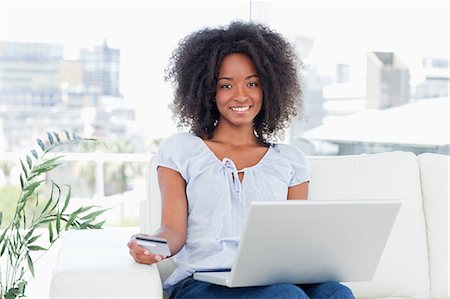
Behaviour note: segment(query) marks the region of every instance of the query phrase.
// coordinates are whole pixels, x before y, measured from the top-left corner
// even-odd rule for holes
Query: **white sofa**
[[[326,157],[309,157],[311,169],[310,199],[365,199],[402,198],[403,203],[373,280],[368,282],[347,283],[358,298],[449,298],[449,259],[448,250],[449,230],[448,219],[449,197],[449,156],[433,154],[423,154],[418,156],[407,152],[391,152],[369,155]],[[161,283],[174,267],[172,261],[168,260],[158,265],[159,272],[155,266],[139,265],[133,262],[125,245],[128,235],[120,235],[105,231],[86,232],[80,231],[69,234],[62,247],[59,261],[54,270],[50,292],[50,298],[93,298],[97,297],[112,298],[162,298]],[[141,232],[150,233],[159,226],[161,205],[159,191],[157,185],[155,167],[151,167],[151,177],[148,199],[141,204]],[[100,241],[106,245],[90,244],[93,238]],[[75,243],[79,250],[71,249]]]

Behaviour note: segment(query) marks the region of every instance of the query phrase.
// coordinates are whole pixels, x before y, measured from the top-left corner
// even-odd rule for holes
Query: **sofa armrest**
[[[450,198],[449,185],[449,175],[450,157],[445,155],[426,153],[418,156],[418,160],[420,168],[422,190],[424,211],[426,217],[428,246],[430,270],[431,294],[431,298],[450,298],[449,281],[449,271],[450,267],[449,258],[449,202]]]
[[[142,200],[139,205],[140,209],[140,222],[139,220],[140,226],[140,232],[143,233],[150,234],[152,233],[150,217],[151,217],[150,212],[150,201],[148,200]]]
[[[127,243],[132,234],[136,233],[138,229],[109,228],[102,230],[69,231],[65,234],[63,243],[52,276],[50,288],[50,298],[162,298],[163,294],[160,277],[156,265],[145,265],[136,263],[129,254]]]

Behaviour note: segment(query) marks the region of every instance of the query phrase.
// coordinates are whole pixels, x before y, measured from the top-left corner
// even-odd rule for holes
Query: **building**
[[[304,35],[295,35],[294,39],[293,37],[295,43],[295,47],[297,51],[297,53],[302,60],[306,60],[309,54],[313,49],[314,45],[314,38]]]
[[[59,79],[60,83],[68,87],[81,90],[84,86],[83,77],[83,65],[78,61],[74,61],[64,60],[60,62],[59,71]]]
[[[110,48],[105,41],[103,45],[90,48],[84,48],[80,50],[79,60],[83,67],[83,80],[88,92],[100,95],[117,97],[121,97],[119,86],[120,49],[116,49]]]
[[[82,64],[77,61],[72,61],[64,60],[60,62],[59,75],[60,86],[62,94],[62,102],[63,106],[68,107],[81,107],[86,106],[85,100],[87,96],[83,81],[83,71]]]
[[[324,100],[322,93],[323,87],[331,83],[332,81],[331,77],[321,75],[317,65],[308,62],[308,57],[314,46],[314,39],[307,36],[298,35],[294,37],[296,53],[305,64],[301,70],[301,80],[303,84],[303,112],[301,118],[293,120],[290,130],[289,142],[301,148],[308,153],[310,145],[302,141],[301,137],[303,133],[322,124],[325,113],[323,106]]]
[[[336,83],[346,83],[350,82],[350,66],[347,64],[338,63],[336,66]]]
[[[327,117],[347,115],[366,109],[366,105],[365,92],[364,88],[360,84],[353,82],[348,82],[344,83],[336,83],[325,86],[323,89],[324,104],[323,105]]]
[[[61,96],[59,76],[59,69],[60,63],[63,58],[63,46],[58,44],[1,41],[0,44],[0,89],[2,105],[8,105],[34,107],[39,106],[54,106],[61,103]]]
[[[423,59],[424,82],[420,84],[416,87],[415,96],[416,99],[429,98],[441,97],[445,97],[449,95],[450,83],[450,77],[449,60],[445,58],[438,58],[428,57]]]
[[[450,135],[449,122],[449,108],[450,102],[448,97],[443,98],[425,99],[397,107],[380,110],[364,110],[351,115],[331,118],[325,120],[323,125],[306,132],[303,137],[313,142],[316,146],[316,155],[343,155],[380,152],[396,150],[410,151],[418,154],[426,152],[433,153],[449,154]]]
[[[0,131],[2,138],[0,142],[3,151],[17,150],[28,145],[30,141],[48,131],[54,131],[58,132],[64,130],[73,131],[81,136],[123,140],[130,133],[129,127],[135,120],[135,111],[126,104],[119,92],[119,50],[110,48],[105,44],[100,47],[80,50],[80,60],[69,61],[63,59],[63,46],[58,44],[11,42],[1,42],[0,87],[1,102],[0,119]]]
[[[367,75],[366,94],[367,108],[372,109],[381,109],[403,105],[407,103],[410,98],[409,87],[410,76],[408,68],[403,64],[395,53],[383,52],[370,52],[367,56]]]

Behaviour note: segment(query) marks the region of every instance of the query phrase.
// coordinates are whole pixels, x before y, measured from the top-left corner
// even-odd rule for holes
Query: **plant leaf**
[[[57,184],[52,181],[52,182],[57,189],[57,197],[56,197],[54,205],[51,207],[50,211],[54,211],[55,209],[58,205],[60,200],[61,194],[61,189]]]
[[[64,132],[66,136],[67,140],[71,140],[70,135],[68,131],[64,130]]]
[[[41,149],[41,150],[45,152],[45,145],[41,139],[36,139],[37,143]]]
[[[49,242],[52,243],[53,243],[53,231],[51,222],[47,222],[49,223],[48,227],[49,233]]]
[[[33,236],[32,238],[27,241],[27,244],[31,244],[37,240],[41,235],[42,237],[42,234],[38,234],[40,235]]]
[[[62,142],[61,141],[60,137],[59,137],[58,133],[54,132],[53,133],[53,134],[55,137],[58,143]]]
[[[56,216],[56,225],[55,223],[56,228],[56,232],[59,236],[61,225],[61,214],[58,210],[58,212]]]
[[[41,181],[36,181],[28,185],[24,188],[24,191],[29,191],[29,190],[33,191],[43,182],[45,182],[45,180],[39,180]]]
[[[20,225],[20,221],[22,217],[22,212],[25,207],[26,198],[25,200],[21,197],[18,202],[16,211],[14,220],[13,221],[14,224],[17,229],[18,229]]]
[[[104,220],[96,224],[91,228],[95,229],[99,229],[103,227],[102,226],[105,224],[106,220]]]
[[[47,132],[47,136],[50,143],[52,146],[54,144],[54,140],[52,134],[49,132]]]
[[[35,207],[37,207],[39,203],[39,192],[36,192],[36,202]],[[34,219],[35,213],[33,213],[33,221],[31,222],[34,222]]]
[[[2,233],[0,237],[0,242],[6,241],[5,242],[8,240],[5,238],[7,231],[8,233],[9,228],[6,228]]]
[[[72,224],[78,215],[91,209],[98,206],[89,206],[85,207],[81,207],[72,213],[71,213],[69,218],[67,221],[65,228],[67,230]]]
[[[27,284],[27,282],[23,280],[18,283],[19,297],[23,297],[23,296],[25,292],[25,288]]]
[[[4,295],[5,299],[14,299],[18,297],[19,293],[19,288],[12,288],[8,289]]]
[[[45,206],[42,210],[41,215],[43,215],[48,208],[52,202],[53,201],[54,185],[55,185],[52,181],[52,186],[50,196]]]
[[[101,206],[93,205],[89,205],[91,206],[83,206],[79,208],[80,212],[79,212],[80,214],[85,212],[93,208],[97,208]]]
[[[45,166],[49,164],[54,164],[55,161],[63,157],[61,154],[60,156],[56,156],[50,159],[48,159],[44,161],[40,164],[35,167],[44,166]]]
[[[29,230],[27,234],[25,235],[24,239],[27,240],[30,238],[33,233],[35,229],[34,226],[33,228]]]
[[[45,248],[40,246],[34,245],[32,245],[27,248],[31,251],[43,251],[48,249]]]
[[[31,153],[35,159],[38,159],[38,155],[36,151],[34,149],[30,151],[32,152]]]
[[[23,202],[25,201],[32,195],[36,188],[38,188],[41,183],[45,181],[43,180],[39,181],[37,181],[30,184],[26,186],[23,190],[26,191],[25,193],[21,195],[20,200],[19,202]]]
[[[78,209],[77,211],[73,212],[70,216],[66,223],[65,229],[67,230],[72,224],[75,219],[79,213],[78,211],[77,213]]]
[[[32,161],[30,157],[29,156],[28,154],[26,157],[26,159],[29,169],[32,169]]]
[[[44,162],[36,166],[34,170],[37,168],[41,167],[46,168],[44,167],[48,165],[49,164],[54,164],[55,161],[63,157],[64,156],[60,155],[44,161]]]
[[[99,210],[91,213],[82,217],[81,220],[92,219],[96,218],[97,217],[106,211],[110,209],[102,209],[104,210]]]
[[[68,206],[71,198],[71,188],[68,184],[67,188],[68,186],[68,193],[67,193],[63,208],[62,207],[61,214],[64,213],[64,212]]]
[[[29,254],[29,253],[26,254],[27,258],[28,268],[29,268],[31,273],[34,279],[35,276],[34,271],[34,267],[33,262]]]
[[[48,215],[40,221],[40,224],[44,224],[49,222],[53,222],[52,223],[56,220],[56,217],[53,215]]]
[[[2,238],[1,242],[3,242],[3,244],[1,248],[0,255],[1,256],[3,256],[3,254],[5,251],[6,247],[8,243],[7,240]]]
[[[82,223],[81,223],[78,229],[82,230],[90,227],[91,223],[96,219],[90,219],[86,221]]]
[[[24,187],[24,183],[23,178],[21,173],[19,177],[20,179],[21,188],[23,191]]]
[[[19,280],[23,278],[25,271],[25,269],[22,265],[19,277]]]
[[[28,173],[24,164],[22,160],[20,158],[20,162],[24,175],[25,173],[25,178],[28,178]]]
[[[29,180],[45,172],[48,172],[53,169],[60,165],[62,163],[56,163],[55,161],[60,158],[62,157],[60,156],[53,159],[48,160],[41,164],[33,168],[32,172],[31,170],[31,175],[29,178]]]

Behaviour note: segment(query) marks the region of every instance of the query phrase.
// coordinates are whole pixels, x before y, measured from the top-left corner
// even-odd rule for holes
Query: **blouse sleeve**
[[[290,145],[283,145],[282,150],[280,151],[283,156],[289,161],[291,168],[291,178],[289,183],[289,187],[290,187],[306,182],[310,182],[309,171],[309,164],[305,154],[298,148]]]
[[[186,165],[184,162],[186,157],[184,157],[182,149],[187,147],[188,148],[190,147],[184,143],[186,138],[183,138],[182,134],[177,134],[166,139],[162,141],[159,147],[156,159],[157,159],[157,166],[167,167],[180,173],[187,182],[186,171]]]

